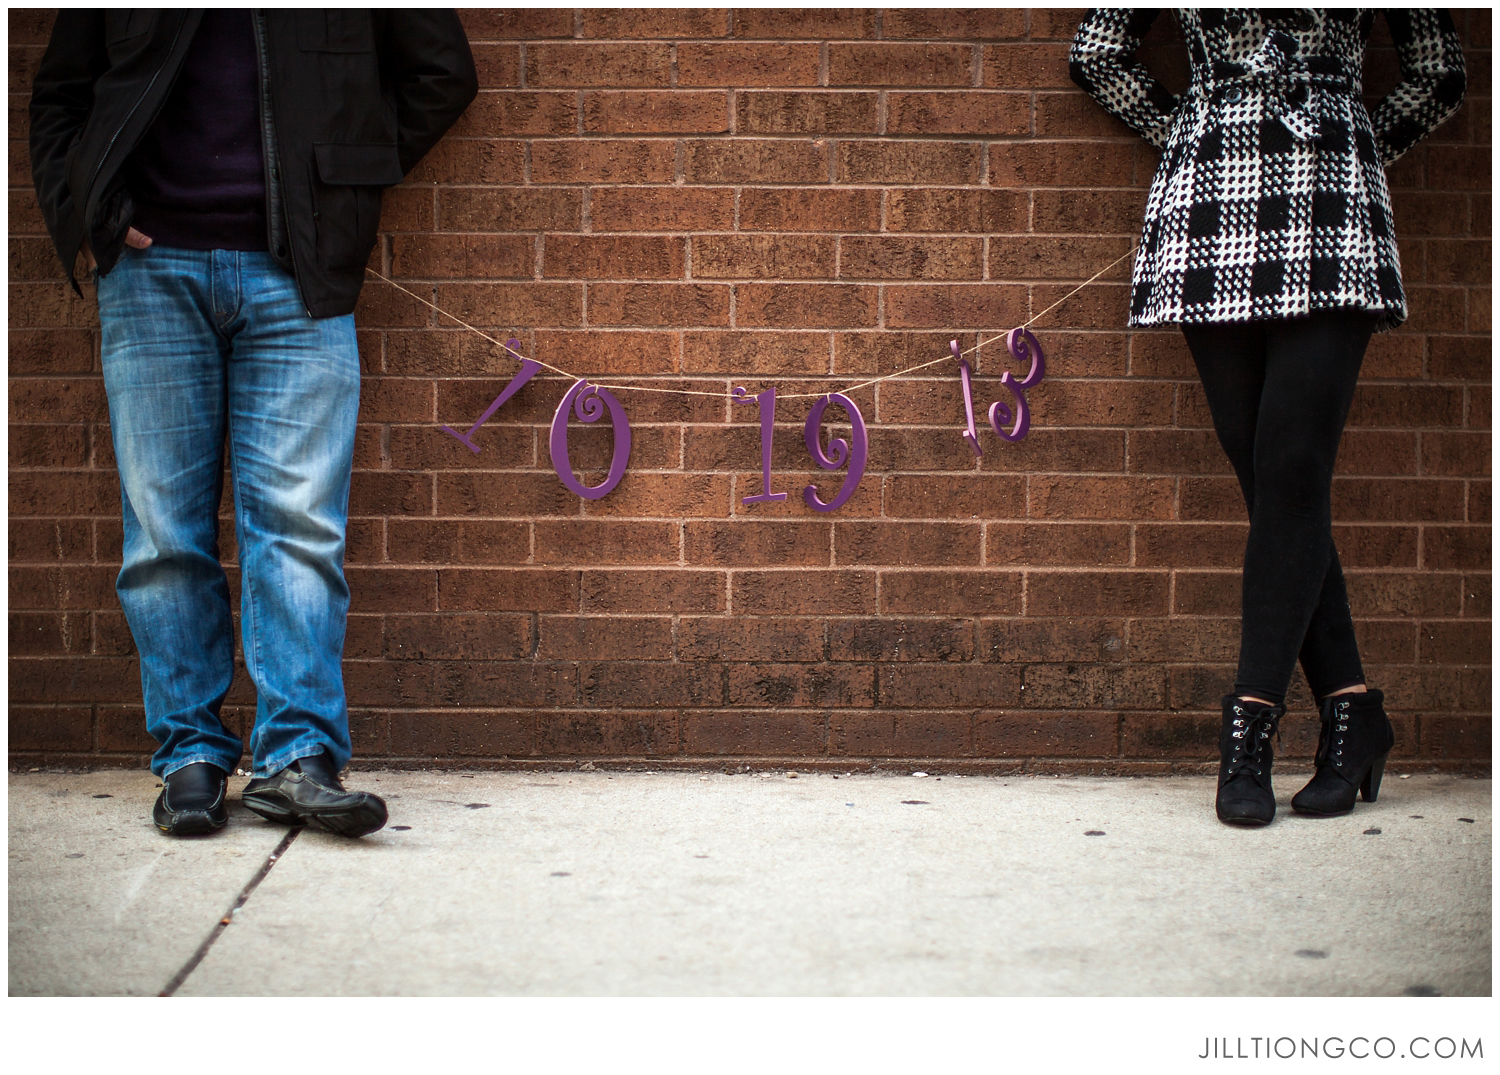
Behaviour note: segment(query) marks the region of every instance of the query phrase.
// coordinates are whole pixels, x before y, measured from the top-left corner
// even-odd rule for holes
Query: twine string
[[[545,369],[571,379],[579,379],[575,374],[556,366],[522,355],[508,345],[416,293],[367,266],[367,273],[413,298],[489,342],[519,360],[533,362]],[[817,399],[837,392],[847,394],[933,366],[978,352],[983,347],[1007,337],[1007,332],[981,341],[956,355],[950,354],[840,389],[813,393],[791,393],[779,395],[780,399]],[[1027,329],[1134,254],[1138,245],[1133,243],[1130,249],[1046,308],[1020,324],[1018,328]],[[589,382],[597,387],[617,391],[655,392],[662,394],[723,398],[725,393],[632,384]]]

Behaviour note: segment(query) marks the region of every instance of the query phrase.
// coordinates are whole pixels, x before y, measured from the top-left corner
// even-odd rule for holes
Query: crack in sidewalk
[[[160,997],[172,997],[204,959],[232,920],[237,911],[245,905],[251,895],[294,841],[303,828],[298,827],[290,830],[271,853],[257,872],[242,889],[234,902],[217,923],[189,960],[183,965],[159,993]]]

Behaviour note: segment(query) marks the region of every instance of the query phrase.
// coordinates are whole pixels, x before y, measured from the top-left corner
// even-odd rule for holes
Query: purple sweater
[[[207,9],[191,43],[178,76],[157,117],[126,164],[125,175],[137,211],[131,225],[163,246],[198,250],[219,249],[250,251],[267,250],[266,190],[259,118],[259,81],[256,49],[250,9]]]

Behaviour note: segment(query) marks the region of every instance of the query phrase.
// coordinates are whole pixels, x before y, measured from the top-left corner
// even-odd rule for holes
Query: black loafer
[[[153,821],[163,832],[176,836],[206,835],[224,827],[227,822],[227,772],[210,763],[199,762],[190,764],[169,774],[164,778],[162,791],[153,807]]]
[[[272,777],[252,780],[242,792],[242,802],[246,808],[275,823],[290,825],[312,824],[337,835],[359,837],[376,831],[387,823],[387,809],[382,799],[368,792],[350,792],[343,788],[325,753],[313,757],[300,759]]]

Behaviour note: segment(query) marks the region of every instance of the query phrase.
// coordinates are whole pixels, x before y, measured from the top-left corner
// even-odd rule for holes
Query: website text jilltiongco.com
[[[1353,1059],[1483,1059],[1482,1039],[1416,1036],[1400,1041],[1387,1036],[1372,1037],[1357,1035],[1348,1037],[1331,1036],[1315,1037],[1205,1037],[1198,1059],[1302,1059],[1306,1058]]]

